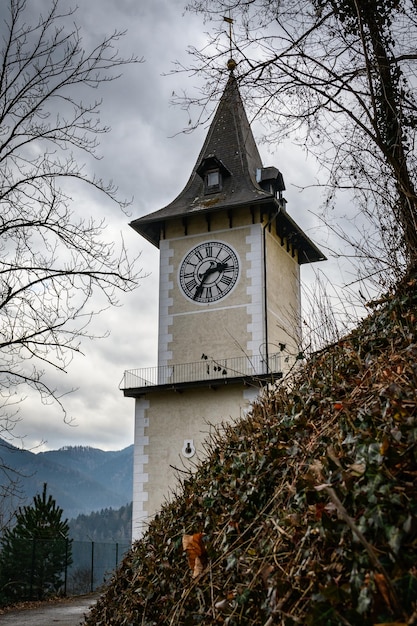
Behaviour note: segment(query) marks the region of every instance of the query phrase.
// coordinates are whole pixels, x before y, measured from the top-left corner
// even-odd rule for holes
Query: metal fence
[[[132,545],[128,542],[89,542],[60,539],[56,540],[42,540],[20,539],[15,545],[14,557],[2,560],[2,571],[0,571],[0,602],[39,599],[51,594],[80,595],[98,590],[108,581]]]
[[[66,567],[64,574],[64,593],[70,595],[76,595],[95,591],[107,582],[122,560],[131,547],[131,543],[111,543],[71,541],[71,551],[72,563]]]

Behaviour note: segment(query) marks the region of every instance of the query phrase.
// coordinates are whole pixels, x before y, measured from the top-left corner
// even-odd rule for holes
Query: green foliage
[[[132,512],[132,502],[118,509],[108,508],[93,512],[88,515],[82,514],[69,521],[70,535],[73,540],[86,541],[100,541],[131,542]]]
[[[220,430],[210,444],[208,460],[183,482],[181,494],[161,511],[142,540],[137,542],[86,622],[92,626],[126,626],[130,624],[184,626],[190,624],[260,625],[369,626],[392,623],[415,623],[417,588],[417,333],[417,277],[400,286],[396,294],[390,296],[356,330],[335,345],[314,355],[299,371],[289,386],[266,391],[247,418]],[[206,572],[192,580],[182,548],[182,535],[202,532],[210,559]]]
[[[352,32],[359,33],[358,20],[360,19],[367,23],[373,20],[380,26],[390,27],[393,19],[393,14],[398,11],[402,12],[402,8],[397,0],[367,0],[367,2],[358,2],[354,0],[316,0],[312,3],[321,10],[331,8],[335,15],[344,23],[349,27]]]
[[[71,564],[71,545],[68,538],[69,526],[67,520],[62,520],[62,509],[58,507],[51,495],[47,496],[47,486],[45,482],[41,496],[37,494],[33,500],[33,504],[19,509],[14,527],[6,530],[1,540],[0,565],[0,599],[3,604],[18,601],[43,598],[49,593],[57,593],[63,583],[63,575],[66,565]]]

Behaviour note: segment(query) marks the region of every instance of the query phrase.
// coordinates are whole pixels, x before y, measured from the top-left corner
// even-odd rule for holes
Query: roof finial
[[[237,65],[236,61],[232,58],[230,58],[227,63],[227,67],[232,73],[234,69],[235,69]]]
[[[227,67],[229,71],[233,72],[237,65],[236,61],[233,59],[232,54],[233,41],[232,40],[232,30],[233,20],[230,16],[230,9],[229,11],[229,15],[228,17],[224,16],[224,21],[226,21],[229,25],[229,39],[230,53],[230,57],[227,63]]]

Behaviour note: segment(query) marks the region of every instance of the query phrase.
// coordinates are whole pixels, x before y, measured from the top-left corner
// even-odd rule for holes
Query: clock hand
[[[201,282],[197,287],[195,293],[193,297],[194,300],[200,296],[203,290],[205,280],[213,273],[218,271],[221,272],[228,268],[227,264],[219,262],[213,266],[211,266],[205,271],[201,277]]]
[[[197,287],[193,298],[194,300],[200,296],[202,294],[204,286],[204,283],[207,278],[212,272],[212,268],[208,268],[201,277],[201,281],[199,285]]]
[[[214,265],[209,267],[203,274],[198,277],[200,277],[202,282],[204,282],[207,277],[211,274],[217,271],[221,272],[227,269],[227,264],[218,262],[218,263]]]
[[[196,300],[201,294],[203,290],[203,282],[198,285],[194,294],[193,299]]]
[[[216,269],[219,271],[225,271],[228,267],[226,263],[218,263]]]

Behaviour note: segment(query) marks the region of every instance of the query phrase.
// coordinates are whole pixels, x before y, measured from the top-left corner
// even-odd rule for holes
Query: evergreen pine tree
[[[32,599],[42,599],[49,593],[56,593],[62,585],[65,569],[71,562],[71,543],[68,537],[69,529],[68,520],[62,520],[63,510],[57,506],[56,502],[51,495],[47,496],[47,484],[44,483],[42,495],[37,494],[34,498],[31,506],[20,507],[16,519],[15,527],[6,530],[0,541],[1,548],[0,557],[0,598],[3,603],[7,603]]]

